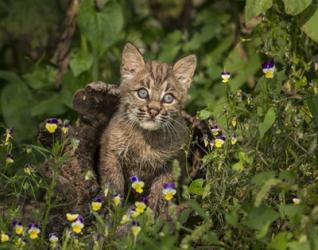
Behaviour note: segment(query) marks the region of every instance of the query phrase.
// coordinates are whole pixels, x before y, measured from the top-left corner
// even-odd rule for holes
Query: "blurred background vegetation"
[[[317,196],[318,160],[317,134],[318,118],[318,0],[102,0],[0,0],[0,7],[0,121],[3,128],[14,127],[14,139],[19,143],[35,142],[39,122],[48,117],[60,117],[76,121],[76,115],[72,109],[72,97],[76,90],[95,80],[118,84],[121,52],[124,45],[128,40],[141,49],[146,58],[171,63],[192,52],[198,56],[198,66],[189,96],[187,111],[201,119],[211,119],[219,124],[228,135],[235,132],[238,137],[238,144],[233,147],[229,144],[223,151],[207,150],[203,163],[206,175],[202,178],[193,181],[183,195],[184,200],[197,199],[201,206],[198,210],[203,219],[203,223],[182,239],[168,238],[162,246],[171,247],[179,242],[184,247],[199,244],[211,244],[226,249],[248,249],[248,245],[255,249],[318,249],[318,200]],[[266,79],[262,72],[262,63],[269,59],[275,60],[276,70],[274,79]],[[231,72],[232,76],[229,84],[222,84],[220,74],[223,70]],[[238,123],[235,127],[232,123],[234,117]]]
[[[190,53],[195,53],[199,59],[199,64],[190,96],[188,110],[193,114],[200,108],[208,106],[214,107],[214,112],[219,112],[218,104],[224,101],[225,87],[219,84],[220,72],[225,69],[233,74],[234,79],[230,89],[251,88],[255,87],[255,77],[261,74],[261,61],[267,57],[274,57],[282,62],[282,68],[288,68],[290,63],[296,61],[296,69],[302,62],[298,55],[308,63],[314,60],[315,52],[311,49],[314,45],[310,38],[304,40],[305,44],[299,44],[300,35],[303,31],[314,40],[318,41],[316,28],[317,18],[313,1],[275,1],[273,8],[276,12],[266,17],[258,16],[271,7],[273,1],[247,1],[246,12],[244,10],[246,2],[242,0],[229,1],[179,0],[140,0],[132,1],[98,0],[92,1],[46,0],[0,1],[0,70],[1,108],[0,119],[6,126],[14,127],[19,140],[32,140],[36,134],[38,122],[45,118],[57,116],[75,119],[72,109],[72,97],[75,91],[92,81],[99,80],[115,84],[119,82],[119,69],[121,52],[125,42],[130,41],[140,48],[148,59],[155,59],[170,63]],[[292,19],[288,14],[297,15],[306,9],[302,16]],[[290,53],[293,48],[297,49],[298,56]],[[283,2],[290,4],[284,7]],[[307,22],[310,16],[314,19]]]

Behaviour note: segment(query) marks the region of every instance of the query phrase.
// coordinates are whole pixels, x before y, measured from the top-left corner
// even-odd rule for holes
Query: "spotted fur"
[[[146,191],[149,196],[150,206],[156,210],[159,209],[161,191],[163,183],[174,182],[169,163],[174,159],[184,160],[184,152],[189,140],[189,132],[181,116],[181,111],[186,100],[188,90],[190,86],[196,65],[196,57],[191,55],[180,60],[173,65],[153,61],[145,62],[140,52],[130,43],[125,46],[122,57],[121,74],[122,79],[120,87],[121,95],[121,100],[118,110],[103,134],[101,139],[100,162],[99,168],[102,184],[109,184],[118,193],[125,194],[130,176],[136,175],[146,183]]]

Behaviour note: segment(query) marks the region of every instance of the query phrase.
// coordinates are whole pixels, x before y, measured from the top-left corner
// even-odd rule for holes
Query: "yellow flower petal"
[[[0,240],[0,242],[6,242],[10,240],[9,235],[4,233],[1,233]]]
[[[78,225],[76,225],[72,227],[73,232],[77,233],[77,234],[81,233],[82,229],[82,227]]]
[[[15,233],[18,235],[23,235],[24,234],[24,230],[23,226],[16,226],[15,229]]]
[[[55,133],[56,130],[58,126],[57,125],[57,124],[46,123],[45,127],[48,132],[51,133]]]
[[[33,231],[29,233],[29,237],[30,239],[34,239],[38,238],[38,235],[39,233],[35,231]]]
[[[129,216],[126,214],[124,215],[123,216],[121,220],[120,224],[123,224],[121,225],[128,223],[130,220]]]
[[[100,202],[92,202],[91,205],[92,210],[95,212],[99,211],[101,209],[102,205],[102,203]]]
[[[164,197],[165,200],[169,201],[173,199],[174,195],[171,193],[167,193]]]
[[[79,215],[78,214],[74,214],[68,213],[66,215],[66,219],[71,222],[76,220],[77,219]]]
[[[137,237],[139,234],[141,230],[141,227],[139,226],[132,226],[131,228],[132,234],[135,236],[133,237]]]
[[[267,79],[273,78],[274,74],[274,72],[273,71],[269,71],[265,73],[265,78],[269,78]]]

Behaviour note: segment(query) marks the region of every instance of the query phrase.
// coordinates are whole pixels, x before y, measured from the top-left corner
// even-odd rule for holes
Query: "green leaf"
[[[259,125],[260,138],[263,138],[265,134],[272,126],[276,119],[276,115],[275,111],[273,107],[271,107],[267,112],[264,118],[264,121],[261,123]]]
[[[198,115],[200,120],[205,120],[211,117],[212,113],[209,111],[205,109],[200,111],[199,111]]]
[[[305,211],[305,208],[303,204],[296,205],[294,204],[289,204],[284,206],[284,212],[290,221],[292,223],[296,225],[299,223]]]
[[[306,22],[301,26],[301,30],[309,37],[313,40],[318,43],[318,31],[317,27],[318,19],[318,8],[316,8],[316,9],[307,22]]]
[[[201,216],[202,218],[207,219],[209,218],[208,213],[208,212],[203,209],[199,203],[195,200],[189,200],[185,203],[187,203],[190,208],[191,208]]]
[[[312,95],[308,96],[305,100],[308,107],[313,117],[316,124],[317,126],[318,124],[318,96],[316,95]]]
[[[98,56],[101,56],[109,46],[111,46],[118,38],[119,33],[122,29],[123,25],[123,16],[122,11],[119,4],[115,1],[110,1],[104,6],[103,10],[99,12],[95,10],[93,1],[89,0],[82,0],[80,10],[77,20],[81,31],[86,37],[95,51],[96,51]]]
[[[287,249],[287,245],[288,241],[292,238],[292,233],[282,232],[280,232],[274,237],[269,245],[268,249],[277,250],[285,250]]]
[[[53,87],[54,87],[54,83],[56,76],[57,72],[55,68],[48,66],[44,68],[42,67],[35,67],[33,71],[30,73],[24,75],[24,77],[27,81],[28,85],[32,88],[36,90],[45,89],[49,89]]]
[[[267,182],[267,180],[274,178],[275,174],[275,172],[273,171],[265,171],[263,172],[258,174],[253,177],[251,181],[252,183],[253,184],[257,186],[261,186]]]
[[[158,57],[158,60],[166,62],[170,62],[174,60],[175,60],[176,57],[181,48],[182,44],[182,33],[179,31],[174,31],[167,36],[164,41],[161,45],[161,52]]]
[[[195,194],[201,196],[203,195],[204,188],[203,187],[204,180],[201,178],[199,179],[195,179],[197,180],[192,181],[189,187],[189,192],[193,194]]]
[[[79,76],[82,73],[90,69],[93,63],[93,59],[94,59],[92,54],[84,50],[79,50],[81,51],[74,51],[71,56],[70,65],[70,67],[75,77]]]
[[[248,214],[246,219],[244,222],[245,225],[252,229],[258,230],[259,231],[263,231],[262,234],[264,234],[264,226],[266,226],[268,230],[268,226],[277,219],[279,218],[279,213],[277,212],[273,209],[269,207],[262,205],[262,206],[255,208],[250,209],[250,211],[248,211]]]
[[[2,91],[1,98],[1,106],[2,112],[6,125],[10,127],[14,127],[15,133],[17,140],[25,140],[30,139],[34,137],[36,133],[36,125],[34,120],[32,119],[30,109],[28,108],[34,104],[34,99],[31,92],[27,87],[25,83],[20,80],[19,82],[11,82],[4,87]]]
[[[262,201],[266,198],[272,187],[273,187],[281,183],[281,180],[273,178],[271,178],[264,183],[261,188],[258,192],[255,198],[254,206],[255,205],[257,207],[261,205]]]
[[[42,116],[46,115],[49,116],[53,116],[63,114],[66,110],[65,106],[61,103],[61,99],[59,95],[57,94],[52,94],[51,97],[37,103],[31,110],[32,117],[33,116]]]
[[[269,9],[272,5],[272,0],[248,0],[246,1],[245,10],[245,21],[247,22],[251,20],[252,18],[257,16]]]
[[[244,163],[241,161],[238,162],[232,165],[232,169],[235,171],[240,172],[244,170]]]
[[[297,15],[303,11],[311,4],[312,0],[283,0],[283,1],[285,5],[285,10],[287,14],[293,15]]]

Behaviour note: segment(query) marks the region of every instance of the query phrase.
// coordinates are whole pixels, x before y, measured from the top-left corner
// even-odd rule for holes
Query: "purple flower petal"
[[[96,197],[94,200],[94,202],[98,202],[101,203],[102,201],[103,200],[99,197]]]
[[[58,120],[55,118],[49,118],[47,121],[47,123],[54,124],[58,124]]]
[[[164,184],[164,189],[175,189],[175,184],[173,183],[168,183]]]
[[[139,226],[139,223],[136,221],[132,221],[132,226]]]
[[[145,197],[141,197],[140,201],[146,204],[148,203],[148,199]]]
[[[130,181],[133,183],[139,181],[138,177],[136,176],[132,176],[131,178],[130,176]]]
[[[268,60],[270,61],[267,61],[262,64],[262,68],[265,69],[270,69],[276,66],[275,65],[275,64],[273,60]]]

